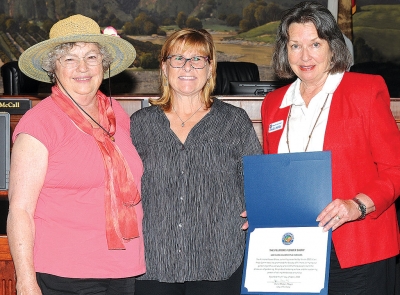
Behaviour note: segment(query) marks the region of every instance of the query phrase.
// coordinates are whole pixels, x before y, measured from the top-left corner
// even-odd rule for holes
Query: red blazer
[[[395,199],[400,195],[400,133],[390,109],[390,97],[384,80],[379,76],[346,72],[333,96],[325,134],[323,150],[332,152],[332,191],[333,199],[351,199],[359,193],[363,193],[369,196],[374,202],[376,210],[366,216],[365,220],[346,223],[334,231],[332,237],[341,267],[345,268],[374,262],[398,255],[400,244],[399,231],[394,203]],[[283,120],[285,126],[289,108],[278,109],[289,86],[285,86],[267,95],[262,103],[263,143],[264,153],[269,154],[277,153],[279,142],[283,132],[283,128],[269,133],[269,124]]]

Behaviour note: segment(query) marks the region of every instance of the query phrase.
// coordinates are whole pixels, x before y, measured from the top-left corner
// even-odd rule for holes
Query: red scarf
[[[51,96],[53,100],[61,110],[65,112],[74,123],[84,132],[90,135],[95,139],[103,158],[105,171],[105,204],[106,226],[106,236],[109,249],[125,249],[124,242],[139,236],[136,212],[134,206],[140,202],[140,195],[135,183],[129,166],[118,147],[109,136],[115,135],[116,125],[116,121],[114,112],[109,98],[99,91],[97,92],[96,97],[98,101],[99,115],[99,123],[104,129],[109,131],[108,135],[100,128],[93,128],[89,122],[71,99],[61,92],[57,86],[53,86]]]

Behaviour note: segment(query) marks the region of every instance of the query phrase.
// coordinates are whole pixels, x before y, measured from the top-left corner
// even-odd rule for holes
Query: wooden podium
[[[16,280],[14,266],[9,249],[7,236],[2,235],[0,238],[0,295],[16,295],[16,287],[15,289]]]

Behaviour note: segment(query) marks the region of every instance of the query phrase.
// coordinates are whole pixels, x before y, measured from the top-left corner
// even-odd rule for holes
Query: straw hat
[[[133,62],[136,56],[136,51],[132,45],[124,39],[114,36],[102,34],[99,26],[93,19],[77,14],[61,20],[54,24],[49,33],[49,39],[32,46],[23,52],[19,59],[19,67],[24,74],[36,80],[44,82],[52,83],[47,73],[42,67],[42,60],[46,57],[48,52],[58,45],[63,43],[76,42],[96,42],[107,48],[109,52],[113,57],[113,61],[110,66],[110,77],[114,76],[129,67]],[[107,70],[104,74],[104,78],[108,78],[109,74]]]

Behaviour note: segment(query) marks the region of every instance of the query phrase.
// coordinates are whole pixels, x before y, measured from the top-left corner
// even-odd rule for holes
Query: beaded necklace
[[[329,93],[328,93],[319,113],[317,118],[311,131],[308,137],[307,145],[306,146],[304,152],[306,152],[308,148],[313,132],[321,115],[324,108],[327,102],[329,95]],[[293,103],[290,107],[288,118],[287,120],[286,141],[289,153],[292,151],[290,151],[289,136],[289,125],[291,114]]]

